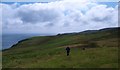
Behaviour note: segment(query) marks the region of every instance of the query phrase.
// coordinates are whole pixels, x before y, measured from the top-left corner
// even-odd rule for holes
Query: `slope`
[[[83,67],[92,68],[96,68],[100,67],[103,68],[108,67],[117,68],[118,66],[118,35],[119,28],[105,28],[107,29],[102,29],[100,30],[87,32],[73,33],[60,34],[53,36],[42,36],[34,37],[20,41],[15,45],[13,45],[10,49],[4,50],[3,51],[3,68],[16,68],[20,67],[25,68],[62,68],[60,67],[69,68],[85,68]],[[71,48],[70,56],[67,57],[66,54],[65,48],[66,46],[70,46]],[[87,49],[83,50],[82,49],[83,47]]]

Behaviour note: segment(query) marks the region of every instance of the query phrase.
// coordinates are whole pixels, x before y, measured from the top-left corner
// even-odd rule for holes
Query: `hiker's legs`
[[[67,51],[67,56],[69,56],[69,51]]]
[[[67,53],[67,57],[69,54],[70,53]]]

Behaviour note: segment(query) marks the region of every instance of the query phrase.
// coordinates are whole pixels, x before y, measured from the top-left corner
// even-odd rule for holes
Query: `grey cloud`
[[[28,10],[26,9],[25,11],[21,9],[18,11],[18,15],[23,22],[28,23],[33,23],[46,22],[50,22],[56,20],[58,20],[56,19],[60,17],[60,16],[59,12],[58,12],[53,9],[40,10],[36,11],[31,9],[32,10]]]
[[[46,27],[50,27],[54,26],[54,23],[48,23],[44,26]]]
[[[101,18],[99,17],[94,17],[90,20],[97,22],[101,22],[102,20],[102,22],[111,20],[112,18],[112,16],[106,16]]]

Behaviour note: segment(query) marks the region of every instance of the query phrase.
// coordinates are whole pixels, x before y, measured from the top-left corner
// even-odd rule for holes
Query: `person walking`
[[[70,50],[70,48],[68,47],[66,47],[67,56],[69,56]]]

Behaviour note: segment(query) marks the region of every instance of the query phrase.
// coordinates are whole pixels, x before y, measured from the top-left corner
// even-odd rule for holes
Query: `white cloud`
[[[12,5],[4,4],[0,4],[2,5],[3,13],[2,12],[3,20],[3,32],[8,33],[57,33],[74,32],[79,32],[88,29],[98,29],[108,27],[115,27],[118,25],[117,20],[118,22],[118,17],[117,12],[118,14],[117,5],[116,8],[108,7],[106,6],[108,5],[103,5],[93,2],[86,0],[83,1],[77,0],[70,2],[70,0],[62,0],[64,1],[59,1],[47,3],[41,3],[25,4],[18,6],[17,5],[17,4]]]
[[[3,2],[49,2],[58,1],[62,1],[60,0],[0,0]],[[95,1],[100,2],[118,2],[120,0],[89,0],[92,1],[97,2]],[[72,2],[74,0],[68,0]],[[85,0],[81,0],[79,1],[83,1]]]

